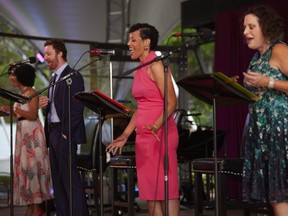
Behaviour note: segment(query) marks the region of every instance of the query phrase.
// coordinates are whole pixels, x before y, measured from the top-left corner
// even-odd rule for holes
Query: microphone
[[[204,29],[200,29],[198,32],[190,33],[177,33],[170,35],[173,37],[199,37],[205,39],[203,40],[208,39],[213,35],[213,34],[212,30],[211,30],[207,28],[202,28]]]
[[[191,114],[187,114],[187,116],[199,116],[203,114],[201,113],[189,113]]]
[[[105,49],[97,50],[91,50],[90,53],[93,54],[102,55],[100,54],[105,55],[110,55],[121,56],[122,54],[122,50],[117,48],[113,50],[103,50]]]
[[[199,37],[199,38],[192,40],[186,42],[176,49],[174,52],[181,53],[185,50],[187,49],[191,46],[193,47],[197,45],[201,39],[204,40],[206,40],[210,38],[214,34],[211,29],[203,28],[205,29],[201,29],[198,33],[185,33],[181,35],[190,35],[188,36],[192,37],[192,35]],[[175,33],[174,35],[176,35]]]
[[[28,63],[32,64],[36,62],[36,57],[30,57],[26,60],[23,60],[11,63],[10,66],[15,66],[16,65]]]

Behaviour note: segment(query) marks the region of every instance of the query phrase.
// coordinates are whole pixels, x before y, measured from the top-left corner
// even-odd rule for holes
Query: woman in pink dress
[[[43,127],[38,117],[38,96],[34,96],[29,102],[21,104],[16,102],[14,105],[14,111],[13,115],[17,118],[15,147],[14,162],[14,186],[13,184],[14,205],[27,206],[26,216],[41,216],[43,213],[40,204],[46,200],[54,198],[51,195],[52,184],[50,170],[50,165]],[[30,64],[22,64],[9,67],[9,79],[12,86],[19,89],[19,94],[28,97],[36,93],[35,89],[32,88],[34,84],[35,76],[35,70]]]
[[[145,66],[137,70],[134,76],[134,81],[132,89],[133,95],[137,102],[137,108],[124,132],[109,145],[107,147],[107,151],[115,155],[117,151],[121,152],[129,136],[136,130],[135,152],[136,158],[136,165],[139,193],[139,199],[146,200],[150,216],[163,216],[165,211],[165,181],[164,176],[165,172],[164,157],[165,150],[164,123],[164,67],[161,61],[154,61],[153,63]],[[172,117],[172,114],[176,108],[177,101],[172,82],[171,73],[168,69],[167,107],[168,119],[167,121],[168,125],[168,156],[169,160],[168,173],[168,209],[169,215],[174,216],[179,215],[179,192],[178,183],[177,160],[178,134],[177,127]],[[150,61],[157,57],[154,51],[157,45],[159,34],[155,27],[145,23],[139,23],[134,25],[130,29],[128,46],[133,60],[139,59],[141,65]]]

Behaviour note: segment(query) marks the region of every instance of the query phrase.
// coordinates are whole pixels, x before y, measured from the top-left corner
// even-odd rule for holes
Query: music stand
[[[23,104],[29,101],[30,99],[30,98],[14,93],[4,89],[0,88],[0,96],[6,99],[11,101],[16,102]]]
[[[10,101],[10,113],[5,112],[2,112],[1,110],[1,116],[7,116],[10,114],[10,215],[14,215],[13,210],[13,201],[14,203],[13,188],[14,175],[13,166],[13,102],[22,103],[22,104],[27,102],[28,100],[29,102],[29,98],[12,92],[8,91],[4,89],[0,88],[0,96]]]
[[[3,116],[9,116],[9,112],[1,111],[0,112],[0,117]]]
[[[115,101],[106,95],[101,92],[97,90],[89,92],[82,91],[74,95],[74,97],[82,102],[86,107],[95,112],[98,113],[99,125],[99,135],[98,133],[99,138],[98,139],[100,143],[99,144],[99,154],[100,152],[99,160],[99,164],[100,186],[100,215],[103,216],[103,182],[102,151],[102,123],[104,119],[112,118],[116,117],[127,116],[131,111],[132,110]]]
[[[194,75],[190,76],[178,81],[177,84],[184,88],[187,91],[199,99],[205,102],[213,105],[213,137],[214,159],[214,164],[215,186],[215,199],[216,215],[221,216],[221,209],[219,209],[219,193],[218,174],[217,145],[216,112],[216,106],[224,107],[229,106],[236,105],[242,103],[247,103],[257,101],[258,97],[254,94],[239,84],[232,78],[227,77],[227,76],[220,72],[216,72],[211,74],[205,74],[193,76]]]

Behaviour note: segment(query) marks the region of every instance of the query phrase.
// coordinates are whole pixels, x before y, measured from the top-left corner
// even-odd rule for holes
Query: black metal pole
[[[217,95],[213,95],[213,136],[214,160],[214,167],[215,185],[215,214],[216,216],[220,216],[219,213],[220,209],[219,208],[219,189],[218,184],[219,186],[218,171],[218,166],[217,149],[217,130],[216,113],[216,99]]]
[[[102,157],[103,159],[102,154],[102,114],[100,109],[98,113],[99,123],[99,141],[98,139],[99,145],[99,164],[100,186],[100,216],[103,216],[103,167],[102,162],[103,164]]]
[[[13,216],[14,214],[14,208],[13,210],[14,204],[14,196],[13,192],[14,178],[13,154],[13,104],[11,99],[10,101],[10,198],[9,196],[10,202],[10,215]]]
[[[70,216],[72,216],[73,212],[73,202],[72,183],[73,185],[72,178],[72,152],[71,147],[72,143],[71,134],[71,100],[70,95],[71,97],[71,91],[72,79],[70,78],[69,77],[66,81],[68,89],[68,135],[69,133],[68,138],[69,150],[68,148],[69,154],[69,207],[70,211],[69,212]]]
[[[164,187],[165,197],[165,212],[164,210],[165,216],[168,216],[169,214],[169,178],[168,174],[169,166],[168,147],[168,109],[167,111],[168,103],[168,98],[167,94],[168,90],[168,68],[169,62],[168,58],[164,58],[162,62],[163,62],[164,68],[164,133],[165,145],[164,164],[164,179],[165,183]]]

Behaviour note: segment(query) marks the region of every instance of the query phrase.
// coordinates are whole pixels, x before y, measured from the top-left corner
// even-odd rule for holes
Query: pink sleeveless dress
[[[150,130],[143,128],[143,126],[152,125],[164,110],[164,100],[159,89],[154,81],[153,82],[147,73],[148,65],[136,71],[134,78],[132,90],[133,95],[137,102],[138,106],[136,117],[136,136],[135,145],[136,165],[139,193],[139,199],[146,200],[165,200],[164,163],[165,144],[164,133],[164,127],[160,127],[157,134],[161,141],[157,140]],[[177,162],[178,133],[176,124],[171,116],[168,120],[168,156],[169,160],[168,181],[168,186],[169,190],[168,195],[168,199],[178,199],[179,197]],[[148,62],[156,57],[155,52],[150,52],[145,61]]]

